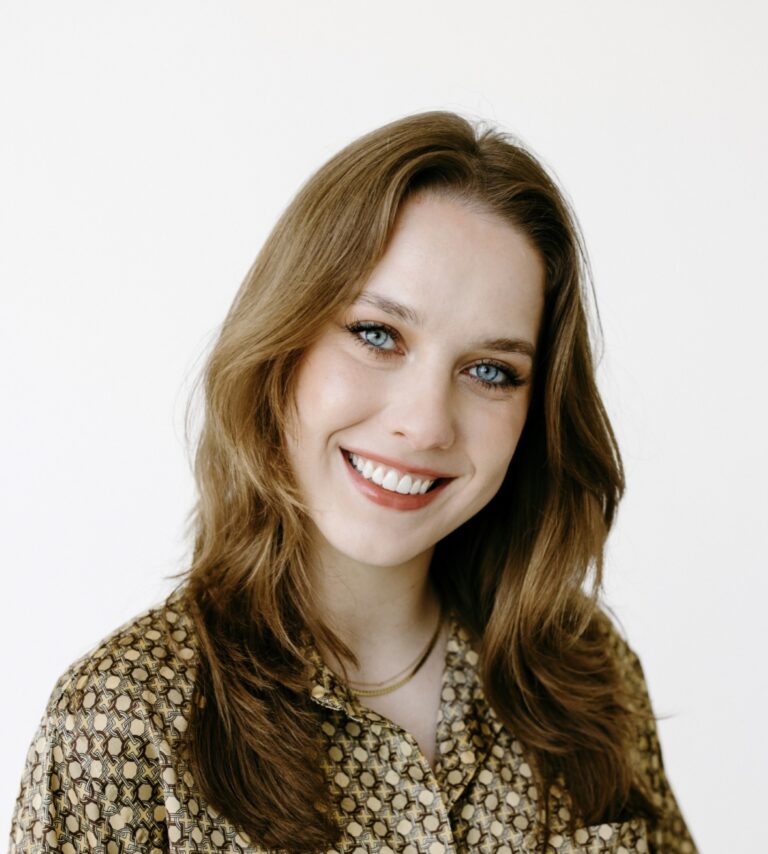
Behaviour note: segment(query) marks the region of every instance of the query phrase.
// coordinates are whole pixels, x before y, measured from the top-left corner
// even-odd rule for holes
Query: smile
[[[355,487],[369,500],[381,506],[397,510],[414,510],[422,508],[433,501],[455,478],[427,477],[423,474],[399,470],[375,460],[368,459],[350,451],[340,448],[341,455]]]
[[[350,453],[349,458],[351,463],[364,478],[387,490],[401,494],[425,494],[436,480],[426,478],[410,473],[403,473],[395,469],[362,457],[356,454]]]

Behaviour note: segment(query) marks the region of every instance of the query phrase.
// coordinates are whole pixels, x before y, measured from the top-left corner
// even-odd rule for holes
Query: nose
[[[441,376],[437,370],[413,370],[399,372],[394,376],[387,411],[387,429],[391,434],[404,437],[414,450],[447,449],[454,443],[456,431],[454,407],[450,377]]]

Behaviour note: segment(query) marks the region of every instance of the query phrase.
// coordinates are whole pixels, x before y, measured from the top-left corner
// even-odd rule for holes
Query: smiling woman
[[[509,136],[443,111],[405,117],[356,140],[322,167],[298,193],[267,240],[234,301],[205,371],[206,414],[196,459],[193,562],[170,599],[115,632],[64,674],[54,690],[28,758],[13,823],[11,850],[382,852],[695,852],[666,777],[642,668],[599,604],[604,547],[624,486],[621,458],[595,383],[585,307],[585,263],[575,222],[559,190],[536,159]]]

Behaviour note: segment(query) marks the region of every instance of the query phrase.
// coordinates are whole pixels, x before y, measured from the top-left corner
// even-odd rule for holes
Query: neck
[[[428,641],[435,629],[439,617],[440,603],[429,576],[430,551],[398,566],[376,566],[360,563],[338,553],[331,555],[325,550],[317,554],[313,575],[313,584],[318,610],[323,620],[353,652],[358,660],[358,667],[347,664],[347,672],[350,680],[373,681],[387,678],[409,662]],[[328,663],[337,671],[339,662],[321,645],[321,652]]]

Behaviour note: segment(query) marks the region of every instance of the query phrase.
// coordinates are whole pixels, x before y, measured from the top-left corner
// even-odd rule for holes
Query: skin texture
[[[300,365],[296,393],[297,421],[289,438],[289,455],[312,521],[318,608],[360,659],[360,668],[348,671],[352,680],[371,681],[386,679],[410,661],[433,633],[439,608],[427,576],[435,544],[483,508],[499,490],[524,425],[530,399],[533,359],[524,353],[483,350],[477,342],[505,337],[536,344],[543,306],[544,272],[540,256],[526,237],[499,217],[454,200],[422,194],[402,207],[391,242],[357,300],[324,328]],[[455,479],[426,507],[405,512],[373,503],[355,488],[339,448],[350,447],[453,475]],[[366,295],[384,297],[414,309],[423,321],[419,326],[363,301]],[[527,382],[519,387],[483,387],[480,378],[498,385],[505,375],[487,364],[489,360],[507,366]],[[384,324],[397,332],[396,338],[375,330],[351,332],[344,325],[365,321]],[[361,343],[367,341],[390,355],[383,357]]]

